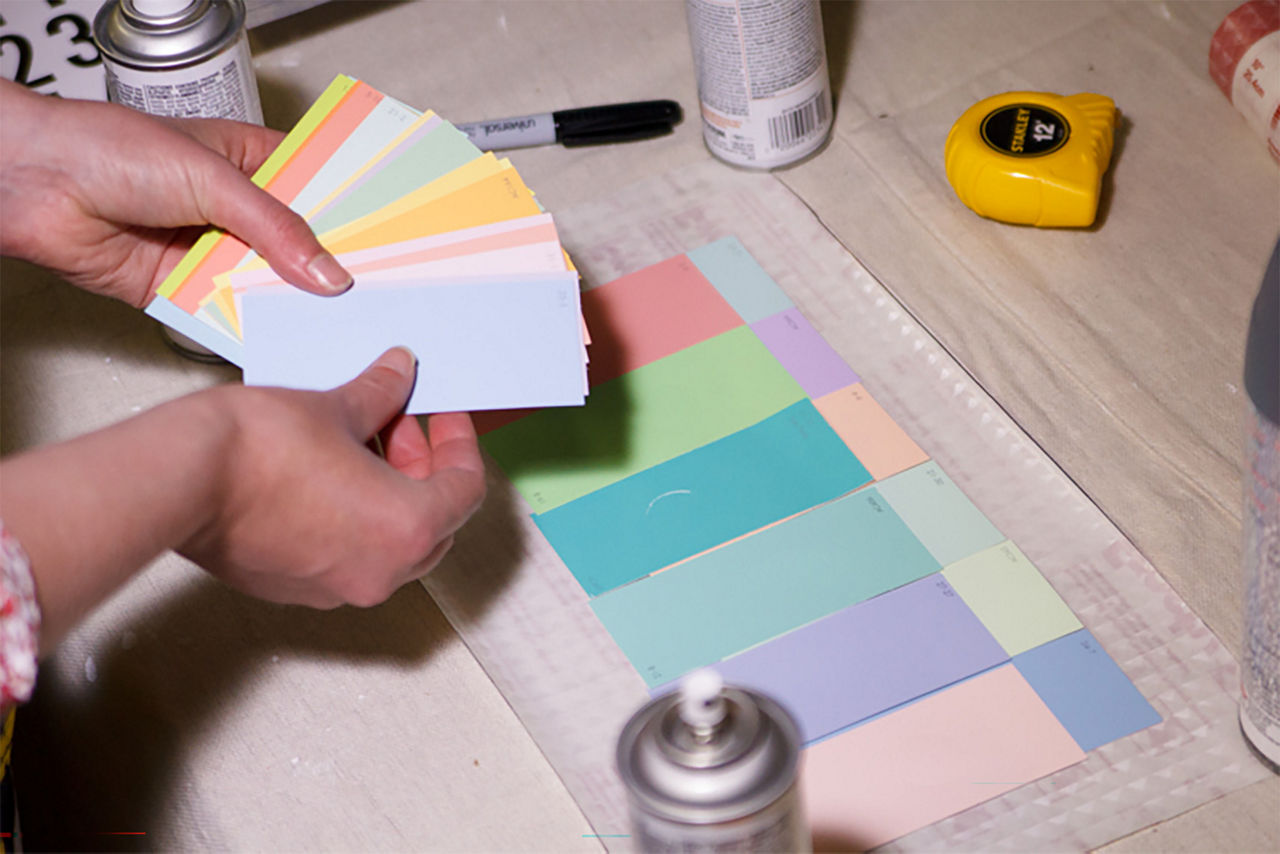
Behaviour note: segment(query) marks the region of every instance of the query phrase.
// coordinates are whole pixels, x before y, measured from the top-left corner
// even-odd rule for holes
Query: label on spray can
[[[262,125],[263,117],[244,24],[245,14],[241,0],[111,0],[100,11],[94,21],[94,36],[104,59],[109,100],[150,114],[174,117],[226,118]]]
[[[796,785],[799,755],[799,732],[793,720],[777,703],[755,692],[723,686],[719,674],[706,669],[690,675],[679,693],[658,697],[639,710],[625,726],[618,743],[617,763],[628,793],[634,839],[640,850],[651,852],[805,852],[812,848]]]
[[[766,169],[789,165],[818,150],[828,138],[832,123],[831,95],[818,0],[687,0],[687,13],[706,145],[716,156],[738,166]]]

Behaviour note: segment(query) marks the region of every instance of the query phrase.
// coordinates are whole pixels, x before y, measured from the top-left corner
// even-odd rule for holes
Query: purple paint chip
[[[761,690],[787,707],[796,717],[806,743],[1005,662],[1009,658],[994,638],[940,574],[934,574],[809,624],[714,665],[728,683]]]
[[[810,398],[814,399],[858,382],[859,377],[803,316],[798,309],[791,308],[765,318],[751,325],[752,329],[773,355],[802,387]]]

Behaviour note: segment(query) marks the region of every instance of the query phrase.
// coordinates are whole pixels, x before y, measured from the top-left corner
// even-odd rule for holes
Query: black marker
[[[478,147],[487,150],[497,150],[559,143],[567,147],[647,139],[670,133],[683,116],[679,104],[670,100],[657,100],[571,109],[547,113],[457,125]]]

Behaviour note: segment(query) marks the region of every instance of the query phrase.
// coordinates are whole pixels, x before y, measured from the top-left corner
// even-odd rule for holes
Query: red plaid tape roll
[[[1280,0],[1250,0],[1234,10],[1224,19],[1211,40],[1209,55],[1209,75],[1246,119],[1267,141],[1272,156],[1280,162]]]

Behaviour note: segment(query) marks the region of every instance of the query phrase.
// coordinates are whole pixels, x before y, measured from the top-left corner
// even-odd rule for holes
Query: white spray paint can
[[[770,169],[790,165],[818,151],[829,138],[832,125],[832,97],[818,0],[685,0],[706,146],[715,156],[739,167]]]

